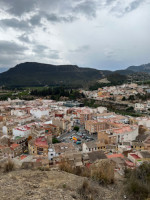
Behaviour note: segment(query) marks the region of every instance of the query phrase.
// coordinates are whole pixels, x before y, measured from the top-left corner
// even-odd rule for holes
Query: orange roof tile
[[[13,149],[14,149],[20,145],[15,143],[13,145],[12,143],[10,147]]]
[[[113,154],[109,155],[107,155],[106,154],[107,158],[111,159],[109,158],[118,158],[119,157],[124,158],[123,154]]]

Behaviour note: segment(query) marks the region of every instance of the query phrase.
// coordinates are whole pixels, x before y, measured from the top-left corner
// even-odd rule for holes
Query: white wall
[[[16,136],[27,137],[31,134],[31,129],[27,129],[19,130],[16,128],[14,128],[13,131],[13,136],[16,137]],[[21,127],[18,128],[21,129]]]
[[[7,135],[8,133],[7,127],[5,126],[3,126],[3,134]]]
[[[48,109],[44,110],[36,109],[32,109],[31,108],[30,113],[37,118],[41,118],[43,116],[49,116],[49,110]]]

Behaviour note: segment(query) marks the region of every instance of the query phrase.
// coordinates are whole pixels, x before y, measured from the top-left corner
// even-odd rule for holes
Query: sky
[[[17,64],[25,62],[36,62],[60,65],[63,64],[70,64],[77,65],[81,67],[87,67],[96,68],[102,70],[110,70],[123,69],[129,66],[134,65],[146,64],[150,62],[150,0],[0,0],[0,68],[7,67],[13,67]]]

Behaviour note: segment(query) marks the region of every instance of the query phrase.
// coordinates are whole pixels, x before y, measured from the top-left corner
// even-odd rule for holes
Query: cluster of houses
[[[88,98],[98,100],[103,100],[108,101],[115,100],[116,102],[120,102],[126,104],[128,101],[129,106],[135,108],[133,109],[137,112],[141,112],[141,113],[145,112],[145,113],[150,111],[150,101],[146,100],[147,101],[141,100],[134,100],[134,96],[138,95],[145,95],[150,93],[150,91],[149,86],[138,85],[134,83],[130,84],[125,84],[118,86],[114,86],[99,88],[98,90],[92,91],[86,91],[82,90],[82,91],[85,95]],[[129,101],[132,100],[132,103]],[[132,99],[131,97],[132,95]]]
[[[127,99],[131,96],[129,95],[145,94],[147,90],[147,87],[145,86],[138,85],[134,83],[130,83],[132,84],[126,84],[114,86],[107,86],[94,91],[84,91],[83,89],[83,92],[87,97],[92,98],[96,98],[98,100],[104,100],[109,99],[113,97],[116,101],[122,100],[122,99],[124,96],[126,100]]]
[[[127,116],[118,115],[107,111],[107,108],[103,107],[99,107],[94,109],[87,107],[79,107],[81,104],[68,102],[67,106],[65,102],[57,102],[52,100],[36,99],[38,100],[26,101],[17,99],[13,100],[6,101],[1,101],[0,108],[0,164],[4,163],[9,159],[13,159],[16,165],[29,167],[48,166],[56,166],[65,160],[76,167],[88,166],[97,160],[102,159],[112,159],[116,164],[116,168],[121,174],[124,167],[128,167],[133,168],[139,165],[145,161],[150,162],[150,118],[148,117],[135,118]],[[79,146],[74,144],[72,140],[68,141],[62,141],[57,143],[53,140],[71,133],[75,126],[82,126],[84,131],[89,135],[94,136],[96,139],[88,141],[84,140]],[[140,129],[145,130],[141,133]]]

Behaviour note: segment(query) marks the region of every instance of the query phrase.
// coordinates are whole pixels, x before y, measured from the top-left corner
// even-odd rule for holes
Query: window
[[[36,149],[39,151],[43,151],[43,148],[39,147]]]

